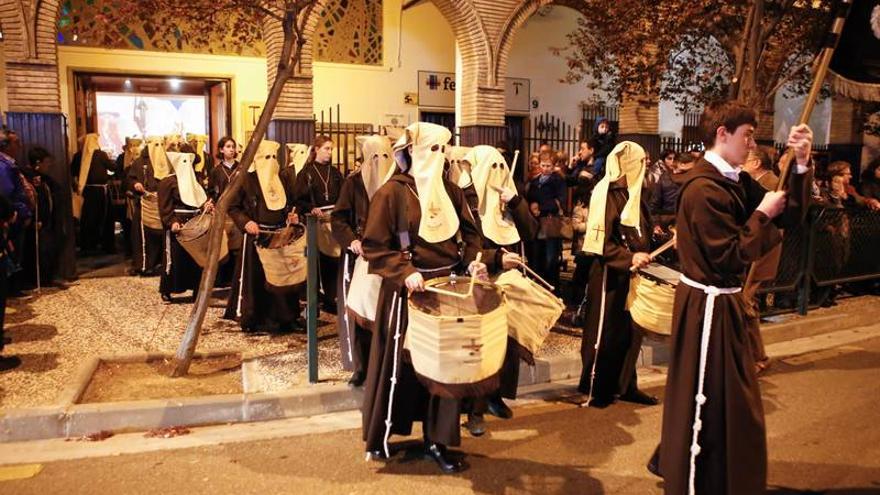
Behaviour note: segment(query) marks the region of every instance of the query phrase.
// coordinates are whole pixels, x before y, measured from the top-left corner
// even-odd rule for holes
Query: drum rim
[[[409,308],[416,309],[421,313],[432,318],[441,319],[454,319],[478,317],[483,317],[490,315],[501,309],[509,312],[507,296],[503,288],[492,282],[475,279],[474,284],[495,290],[500,296],[500,301],[497,307],[486,313],[481,314],[477,313],[469,315],[463,316],[432,315],[425,312],[415,305],[411,297],[408,297],[407,304]],[[439,277],[433,278],[425,282],[426,287],[430,286],[434,287],[449,281],[453,278],[450,276]],[[472,277],[462,276],[457,276],[456,279],[463,279],[465,284],[469,284]]]

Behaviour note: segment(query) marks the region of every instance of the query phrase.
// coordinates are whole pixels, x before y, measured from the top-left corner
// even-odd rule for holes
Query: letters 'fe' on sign
[[[455,105],[455,92],[456,84],[455,73],[424,71],[418,71],[418,103],[419,107],[443,108],[453,109]],[[506,111],[528,113],[530,109],[530,80],[522,78],[512,78],[508,77],[505,84],[506,102]]]

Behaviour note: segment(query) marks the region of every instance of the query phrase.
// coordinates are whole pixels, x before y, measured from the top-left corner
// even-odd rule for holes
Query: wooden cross
[[[481,349],[483,345],[484,344],[477,344],[475,339],[471,339],[471,344],[469,345],[463,345],[462,348],[464,349],[468,349],[472,352],[468,353],[471,355],[476,355]]]
[[[605,234],[605,230],[603,229],[597,224],[598,225],[594,225],[593,230],[595,232],[595,236],[594,240],[598,240],[599,238],[599,233]]]

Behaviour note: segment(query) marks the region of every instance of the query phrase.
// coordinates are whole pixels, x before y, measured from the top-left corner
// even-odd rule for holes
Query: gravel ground
[[[179,344],[192,307],[189,303],[163,304],[157,291],[158,279],[126,276],[124,264],[105,259],[88,267],[79,280],[64,288],[46,288],[38,295],[8,300],[5,335],[11,339],[3,354],[19,356],[23,362],[20,367],[0,374],[0,408],[45,406],[57,403],[60,394],[70,383],[85,357],[151,352],[174,353]],[[262,377],[260,388],[269,391],[283,390],[306,383],[306,336],[302,334],[278,335],[243,334],[236,323],[220,319],[226,302],[219,290],[207,313],[197,351],[238,351],[246,359],[256,358],[255,366]],[[322,381],[345,381],[349,376],[341,367],[334,316],[322,313],[319,325],[319,375]],[[580,332],[560,324],[551,334],[538,356],[547,357],[554,355],[577,353],[580,345]]]

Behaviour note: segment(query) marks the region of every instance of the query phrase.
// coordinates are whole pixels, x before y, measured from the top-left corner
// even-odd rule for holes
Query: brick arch
[[[29,42],[28,32],[26,28],[27,24],[24,14],[22,2],[18,0],[0,0],[0,24],[3,28],[3,36],[4,34],[3,46],[6,60],[24,59],[28,58],[29,52],[28,48]]]
[[[497,43],[495,47],[497,55],[497,62],[493,69],[496,79],[501,80],[506,75],[507,65],[509,55],[514,43],[515,36],[518,31],[533,14],[543,7],[550,5],[555,5],[567,7],[584,15],[587,14],[583,11],[584,5],[576,0],[524,0],[512,13],[507,19],[502,29]]]
[[[36,7],[36,16],[34,36],[35,36],[35,51],[37,58],[46,59],[50,59],[57,62],[57,37],[56,37],[58,21],[60,10],[59,0],[38,0]]]

